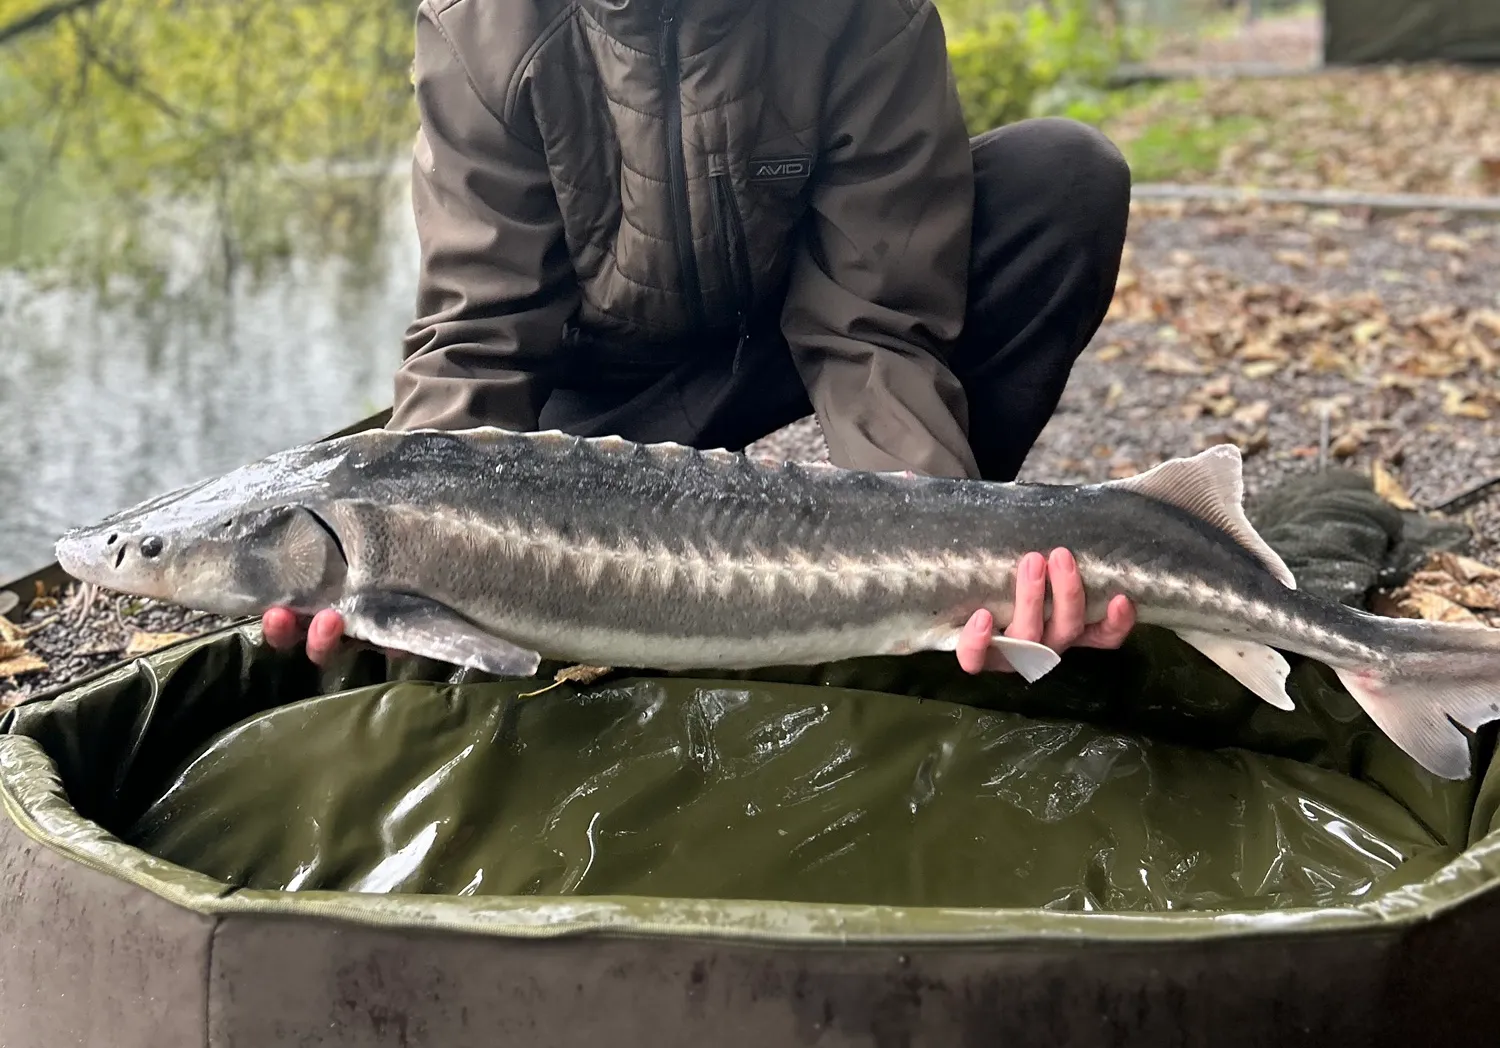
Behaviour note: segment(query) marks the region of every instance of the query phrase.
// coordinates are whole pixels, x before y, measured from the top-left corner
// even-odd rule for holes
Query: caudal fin
[[[1385,734],[1427,770],[1444,779],[1464,779],[1471,773],[1470,740],[1458,726],[1474,730],[1500,718],[1500,628],[1361,615],[1376,638],[1372,646],[1388,654],[1379,664],[1334,667],[1339,679]]]

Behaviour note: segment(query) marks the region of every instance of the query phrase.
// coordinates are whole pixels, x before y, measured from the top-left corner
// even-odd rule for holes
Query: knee
[[[1018,190],[1053,220],[1070,224],[1080,222],[1094,226],[1093,232],[1123,236],[1128,216],[1132,178],[1129,166],[1119,148],[1103,133],[1086,124],[1071,119],[1047,117],[1025,120],[991,130],[975,138],[972,143],[977,203],[1012,204]]]

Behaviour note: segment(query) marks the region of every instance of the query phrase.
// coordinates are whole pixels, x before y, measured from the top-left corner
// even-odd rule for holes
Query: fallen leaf
[[[1436,233],[1427,240],[1426,244],[1427,250],[1455,254],[1467,254],[1470,249],[1469,243],[1461,237],[1448,233]]]
[[[1136,475],[1140,472],[1139,468],[1135,463],[1128,461],[1122,461],[1111,465],[1109,472],[1110,479],[1124,479]]]
[[[1124,346],[1119,343],[1110,343],[1099,350],[1095,355],[1097,360],[1108,363],[1119,358],[1124,354],[1125,350]]]
[[[1160,373],[1186,375],[1197,375],[1205,373],[1203,367],[1182,355],[1166,349],[1158,349],[1144,361],[1143,366],[1146,370]]]
[[[1398,480],[1386,470],[1383,464],[1377,459],[1372,464],[1372,477],[1374,489],[1377,496],[1399,509],[1408,510],[1416,510],[1416,506],[1411,500]]]
[[[107,654],[112,655],[121,652],[122,648],[118,642],[105,639],[101,639],[96,642],[73,649],[73,654],[90,656]]]
[[[1440,551],[1434,555],[1434,561],[1441,570],[1450,576],[1465,582],[1471,582],[1481,580],[1500,580],[1500,568],[1496,568],[1474,559],[1447,551]]]
[[[1472,610],[1487,610],[1500,609],[1500,593],[1485,586],[1474,584],[1469,584],[1457,588],[1453,599],[1458,603]]]
[[[1264,340],[1260,340],[1247,345],[1237,354],[1241,360],[1257,362],[1264,361],[1285,362],[1290,359],[1289,355],[1286,351],[1275,346]]]
[[[1342,459],[1347,458],[1356,453],[1365,441],[1359,434],[1352,432],[1345,432],[1332,442],[1330,446],[1330,453],[1336,458]]]
[[[586,686],[595,682],[612,672],[614,668],[580,664],[566,667],[557,671],[554,675],[553,683],[543,688],[519,695],[518,698],[532,698],[552,690],[566,683],[573,683]]]
[[[24,653],[27,649],[26,645],[24,641],[0,641],[0,661],[7,660],[18,656]]]
[[[1199,391],[1199,395],[1206,398],[1218,398],[1228,396],[1232,388],[1232,377],[1226,374],[1222,374],[1205,384]]]
[[[1479,401],[1471,399],[1471,395],[1459,387],[1446,384],[1443,388],[1444,396],[1442,409],[1445,414],[1455,417],[1464,417],[1485,420],[1491,418],[1491,412],[1487,405]]]
[[[592,684],[613,672],[613,668],[581,664],[563,668],[554,675],[554,681],[558,683],[572,683],[584,685]]]
[[[1439,594],[1427,591],[1418,591],[1400,599],[1399,604],[1417,617],[1428,621],[1454,623],[1461,622],[1477,622],[1481,621],[1473,612]]]
[[[0,590],[0,616],[8,615],[13,610],[17,607],[20,601],[19,595],[10,590]]]
[[[1269,447],[1269,430],[1263,427],[1247,436],[1236,437],[1234,441],[1241,451],[1243,455],[1247,457],[1255,455]]]
[[[150,633],[136,630],[132,635],[124,650],[124,658],[135,658],[188,639],[190,634],[173,632],[161,633]]]
[[[1351,333],[1357,345],[1368,346],[1381,339],[1385,336],[1388,330],[1388,325],[1386,321],[1381,319],[1369,319],[1358,323],[1353,328]]]
[[[25,653],[14,657],[0,661],[0,677],[13,678],[29,673],[40,672],[47,669],[47,664],[42,660],[33,654]]]
[[[1260,400],[1239,408],[1233,414],[1233,420],[1242,425],[1252,427],[1259,426],[1267,420],[1270,410],[1270,402],[1266,400]]]
[[[1269,377],[1279,371],[1282,365],[1276,361],[1268,360],[1263,360],[1246,364],[1242,369],[1242,373],[1246,378],[1257,380]]]
[[[1312,262],[1304,252],[1292,250],[1285,250],[1274,253],[1275,260],[1292,268],[1303,270],[1310,268]]]
[[[1232,396],[1226,396],[1213,399],[1204,404],[1210,414],[1217,418],[1223,418],[1231,414],[1237,406],[1237,400]]]

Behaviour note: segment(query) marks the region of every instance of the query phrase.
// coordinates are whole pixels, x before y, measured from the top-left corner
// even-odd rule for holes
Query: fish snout
[[[107,583],[135,570],[150,570],[151,562],[159,560],[167,548],[162,536],[151,534],[132,534],[120,528],[109,529],[81,529],[65,534],[56,545],[55,554],[59,564],[70,575],[87,582]]]

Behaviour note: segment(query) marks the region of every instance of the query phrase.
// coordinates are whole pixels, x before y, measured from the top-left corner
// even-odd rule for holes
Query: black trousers
[[[976,191],[967,316],[963,333],[947,363],[964,387],[969,405],[969,441],[985,480],[1012,481],[1057,406],[1074,362],[1101,325],[1115,290],[1128,222],[1131,174],[1121,154],[1103,135],[1081,123],[1039,118],[1001,127],[972,139]],[[622,377],[592,382],[587,375],[553,392],[541,411],[539,425],[585,436],[615,434],[637,441],[669,440],[697,447],[738,450],[813,411],[785,344],[773,324],[753,336],[736,359],[701,353],[668,370],[633,380]]]

